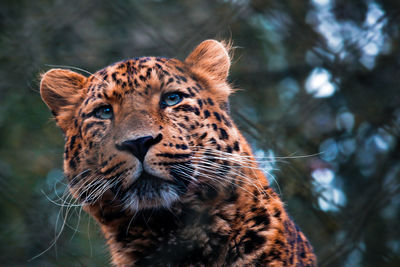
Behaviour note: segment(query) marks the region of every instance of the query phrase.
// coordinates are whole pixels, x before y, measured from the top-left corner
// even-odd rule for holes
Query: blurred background
[[[1,0],[0,6],[0,266],[109,266],[109,255],[97,225],[64,194],[66,187],[62,172],[63,137],[38,93],[38,75],[55,65],[78,67],[92,72],[121,59],[145,55],[184,58],[199,43],[206,38],[232,39],[236,47],[230,82],[240,90],[231,97],[232,116],[248,138],[260,159],[260,166],[270,173],[270,181],[287,204],[288,211],[309,238],[318,256],[320,266],[400,266],[400,16],[400,2],[396,0],[281,0],[159,1]]]

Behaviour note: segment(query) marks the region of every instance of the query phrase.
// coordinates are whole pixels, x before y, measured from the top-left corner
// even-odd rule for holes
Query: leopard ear
[[[78,103],[81,103],[83,95],[83,89],[87,79],[85,76],[68,70],[60,69],[51,69],[41,76],[40,89],[40,93],[43,100],[51,110],[56,119],[57,123],[64,132],[66,131]]]
[[[211,78],[217,82],[225,82],[228,76],[231,61],[229,54],[229,46],[224,43],[219,42],[215,40],[206,40],[199,44],[184,61],[191,66],[196,72],[202,74],[206,77]]]

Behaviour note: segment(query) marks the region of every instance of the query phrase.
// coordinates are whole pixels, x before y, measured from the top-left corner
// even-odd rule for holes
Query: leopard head
[[[184,61],[155,57],[141,57],[115,63],[87,77],[69,70],[53,69],[42,75],[40,90],[42,98],[52,112],[58,125],[64,132],[66,139],[64,158],[64,171],[69,183],[69,187],[74,197],[87,204],[94,205],[106,199],[119,202],[124,209],[134,212],[144,209],[160,207],[169,207],[175,202],[184,200],[186,195],[199,189],[204,183],[216,188],[224,184],[223,178],[228,162],[219,163],[218,155],[231,155],[245,153],[249,149],[229,116],[228,107],[228,97],[232,90],[227,81],[230,64],[229,50],[225,44],[211,39],[201,43]],[[208,159],[208,164],[204,164],[204,159]]]

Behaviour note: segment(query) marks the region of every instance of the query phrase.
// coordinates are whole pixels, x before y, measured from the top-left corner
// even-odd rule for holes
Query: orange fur
[[[250,147],[230,117],[228,105],[228,97],[232,90],[227,81],[230,65],[230,45],[207,39],[201,44],[184,60],[148,57],[118,62],[99,71],[87,78],[68,70],[51,70],[42,76],[41,95],[56,117],[58,124],[66,134],[64,169],[72,195],[83,203],[84,209],[98,221],[111,251],[113,264],[121,266],[316,266],[316,260],[311,247],[306,238],[288,216],[279,197],[269,185],[263,173],[258,167]]]

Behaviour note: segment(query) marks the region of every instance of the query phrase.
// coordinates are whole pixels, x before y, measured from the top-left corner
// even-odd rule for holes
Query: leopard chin
[[[179,183],[168,181],[162,178],[155,176],[143,171],[141,175],[126,189],[117,189],[117,195],[122,201],[124,209],[136,212],[143,209],[160,208],[168,208],[176,201],[177,201],[182,193],[181,185]]]

